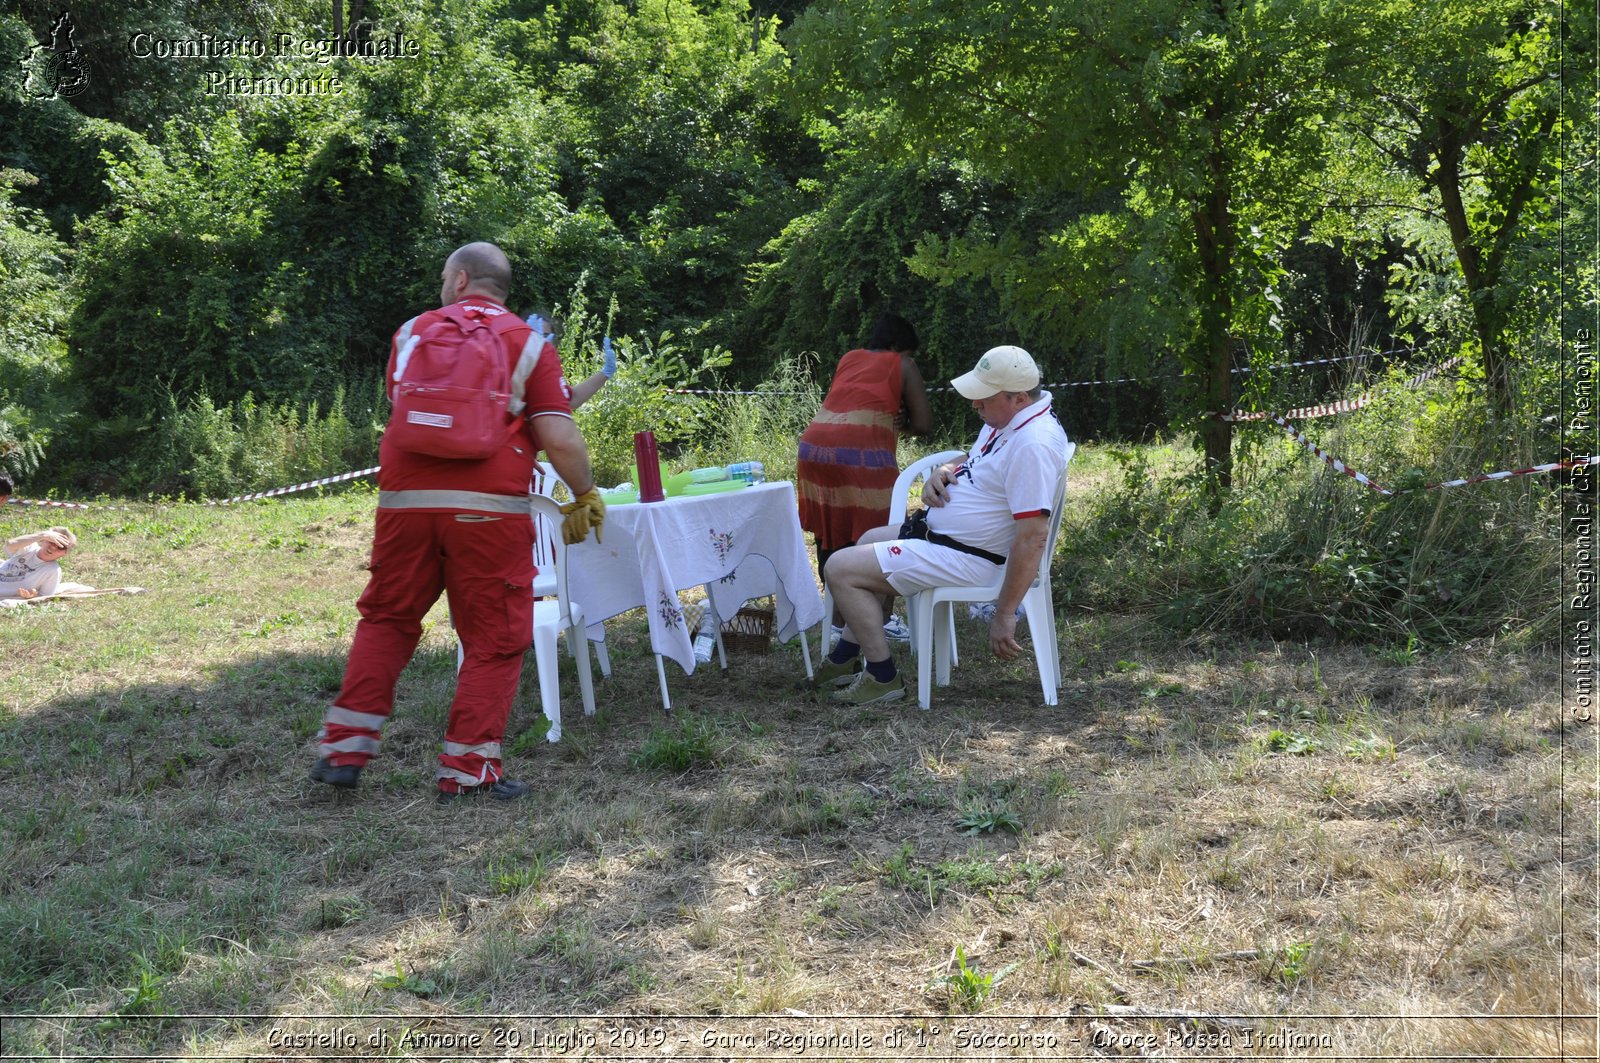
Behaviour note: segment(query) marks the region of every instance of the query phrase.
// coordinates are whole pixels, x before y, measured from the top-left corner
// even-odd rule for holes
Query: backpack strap
[[[527,381],[537,366],[541,357],[545,339],[537,330],[533,330],[524,345],[511,376],[508,409],[513,416],[521,416],[526,406],[523,397]]]
[[[391,402],[395,399],[399,382],[404,379],[406,368],[420,338],[414,335],[414,327],[420,315],[407,321],[397,333],[395,341],[397,351],[394,374],[389,393]]]

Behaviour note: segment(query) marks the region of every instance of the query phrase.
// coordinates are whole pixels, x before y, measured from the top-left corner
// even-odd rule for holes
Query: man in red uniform
[[[528,492],[536,454],[541,448],[574,493],[564,529],[572,542],[603,522],[604,505],[594,487],[586,446],[572,418],[557,350],[504,306],[512,274],[505,254],[493,244],[473,242],[451,253],[442,272],[441,309],[459,304],[469,316],[486,320],[500,341],[510,370],[516,428],[495,454],[481,461],[439,458],[402,450],[385,435],[380,451],[379,496],[368,583],[357,604],[360,615],[340,693],[328,710],[312,779],[344,790],[356,787],[363,766],[378,753],[381,726],[392,712],[396,682],[420,640],[421,621],[443,590],[465,652],[436,770],[440,802],[478,793],[506,801],[524,795],[527,785],[504,777],[500,749],[532,627],[532,530]],[[386,378],[392,399],[407,342],[443,316],[441,311],[429,311],[406,323],[394,336]]]

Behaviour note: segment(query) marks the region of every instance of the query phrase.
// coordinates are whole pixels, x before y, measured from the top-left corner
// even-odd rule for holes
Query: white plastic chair
[[[534,561],[538,571],[531,592],[540,599],[556,596],[557,545],[564,552],[562,541],[562,517],[558,510],[553,517],[544,516],[536,508],[533,514],[534,536]],[[564,494],[568,500],[573,496],[571,490],[552,468],[534,472],[531,487],[532,493],[560,502],[559,494]],[[593,650],[603,677],[611,677],[611,665],[607,646],[603,637],[593,641]],[[576,661],[579,655],[575,639],[568,638],[568,649]]]
[[[531,590],[538,599],[534,604],[532,639],[540,687],[541,707],[550,724],[546,741],[559,742],[562,730],[559,685],[557,639],[563,632],[576,664],[585,716],[596,712],[588,646],[581,604],[570,601],[565,565],[567,548],[561,533],[562,519],[559,503],[548,494],[531,495],[531,515],[535,531],[534,559],[538,569]],[[604,676],[610,676],[609,659],[602,641],[595,650]],[[464,662],[464,646],[457,640],[457,673]],[[552,474],[545,484],[560,483]]]
[[[908,605],[912,620],[913,639],[918,657],[918,696],[920,709],[929,710],[931,701],[931,682],[935,672],[938,685],[948,686],[955,641],[954,602],[988,602],[998,599],[1004,576],[1003,566],[991,583],[979,586],[948,586],[931,588],[913,595]],[[1058,641],[1050,579],[1050,567],[1057,543],[1064,511],[1068,469],[1076,444],[1067,443],[1063,470],[1055,489],[1047,539],[1033,583],[1021,601],[1026,614],[1046,705],[1055,706],[1061,677]]]
[[[559,686],[557,638],[563,631],[576,661],[584,714],[591,717],[595,712],[593,682],[589,662],[589,647],[581,605],[569,599],[566,565],[567,546],[558,531],[550,539],[555,587],[554,597],[543,597],[534,603],[533,644],[538,672],[542,708],[550,724],[546,740],[557,743],[561,736],[561,711]],[[547,495],[533,495],[532,502],[534,515],[559,530],[561,523],[560,505]]]
[[[966,450],[953,449],[940,452],[915,460],[900,473],[894,484],[887,524],[892,527],[903,523],[907,514],[911,489],[918,481],[924,481],[929,473],[939,466],[966,457]],[[819,640],[821,660],[826,660],[831,647],[829,643],[834,609],[831,591],[824,582],[823,616]],[[916,646],[914,621],[908,615],[907,624],[913,628],[911,645],[914,653]]]

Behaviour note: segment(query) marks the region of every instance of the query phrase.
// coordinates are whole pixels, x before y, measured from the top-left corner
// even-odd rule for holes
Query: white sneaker
[[[991,623],[997,610],[997,602],[988,602],[986,603],[973,603],[969,605],[969,618],[980,623]],[[1025,609],[1019,605],[1016,610],[1015,617],[1019,622],[1025,619]]]
[[[885,637],[890,641],[900,643],[909,643],[911,639],[911,633],[909,627],[898,614],[892,614],[883,626]]]

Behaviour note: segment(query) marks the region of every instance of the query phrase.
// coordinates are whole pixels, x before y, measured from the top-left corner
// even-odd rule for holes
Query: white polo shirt
[[[1066,463],[1067,434],[1051,410],[1052,395],[1046,390],[1038,401],[1019,411],[1005,427],[997,430],[986,425],[949,485],[946,505],[928,510],[928,528],[965,544],[1008,557],[1016,534],[1015,521],[1048,513],[1053,501],[1054,490]]]

